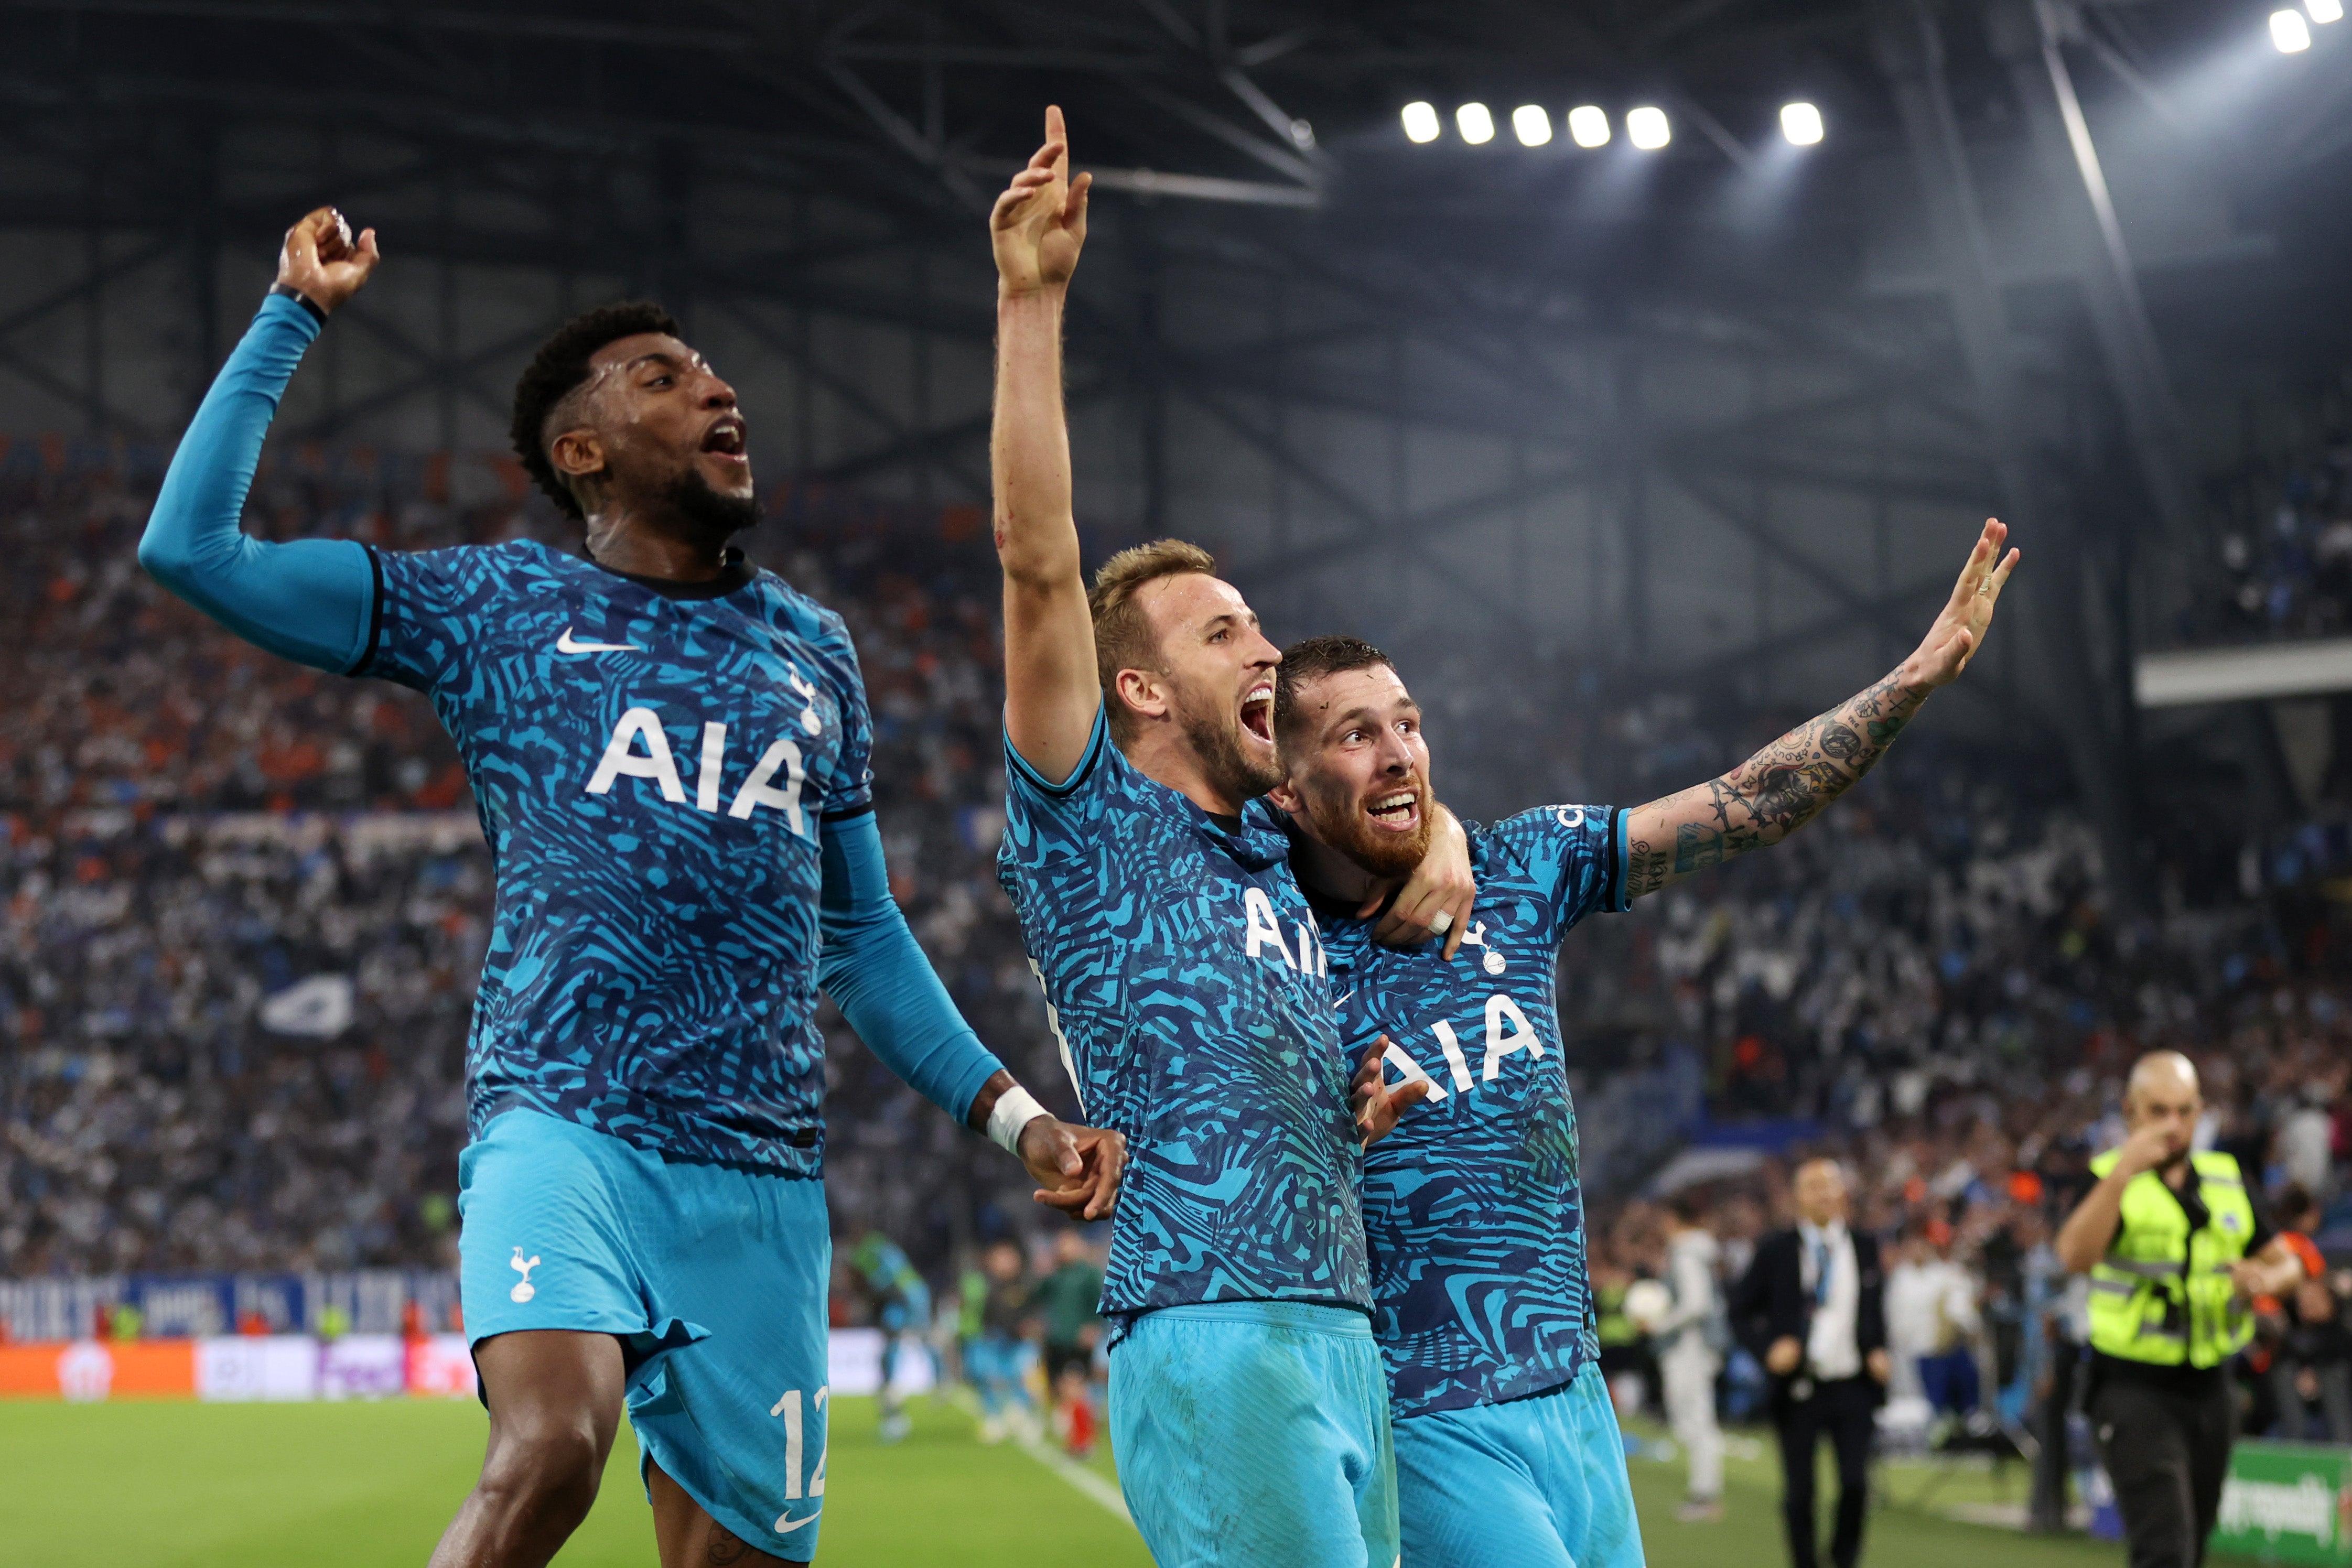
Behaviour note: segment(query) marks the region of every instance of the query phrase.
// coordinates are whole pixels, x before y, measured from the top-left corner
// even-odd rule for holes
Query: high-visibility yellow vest
[[[2251,1307],[2236,1296],[2229,1270],[2244,1256],[2253,1233],[2254,1217],[2238,1162],[2227,1153],[2202,1153],[2190,1156],[2210,1221],[2192,1233],[2179,1199],[2155,1171],[2143,1172],[2124,1189],[2117,1232],[2089,1278],[2090,1343],[2110,1356],[2163,1365],[2216,1366],[2250,1341],[2254,1327]],[[2119,1151],[2110,1151],[2091,1161],[2092,1174],[2103,1179],[2115,1166]]]
[[[1612,1348],[1638,1343],[1643,1337],[1624,1312],[1623,1304],[1628,1287],[1622,1283],[1596,1286],[1594,1297],[1596,1340],[1602,1348]]]

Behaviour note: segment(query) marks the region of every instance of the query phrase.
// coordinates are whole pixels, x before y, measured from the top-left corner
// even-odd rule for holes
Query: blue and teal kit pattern
[[[461,750],[498,868],[498,904],[469,1048],[469,1106],[475,1131],[501,1111],[520,1106],[576,1121],[677,1158],[814,1174],[820,1160],[823,1039],[816,1027],[821,822],[870,810],[869,719],[850,643],[841,621],[765,571],[715,600],[680,601],[529,540],[491,547],[374,556],[381,576],[377,637],[358,668],[427,693]]]
[[[1371,923],[1318,901],[1347,1050],[1359,1055],[1386,1034],[1390,1081],[1429,1078],[1429,1095],[1365,1155],[1361,1202],[1370,1256],[1375,1329],[1390,1370],[1396,1417],[1517,1399],[1569,1382],[1593,1352],[1576,1132],[1556,1009],[1557,949],[1565,932],[1590,911],[1626,909],[1624,813],[1601,807],[1559,806],[1530,810],[1468,834],[1477,894],[1471,925],[1454,961],[1444,960],[1437,941],[1399,951],[1372,942]]]
[[[1103,1312],[1119,1315],[1199,1302],[1278,1299],[1369,1311],[1370,1302],[1356,1187],[1360,1155],[1348,1105],[1349,1066],[1340,1046],[1315,922],[1287,866],[1287,840],[1262,802],[1238,819],[1220,819],[1138,771],[1111,742],[1100,712],[1082,760],[1066,781],[1045,779],[1007,744],[1007,824],[998,867],[1046,992],[1050,1019],[1089,1123],[1125,1134],[1129,1150],[1106,1272]]]
[[[1643,1568],[1645,1561],[1620,1426],[1604,1381],[1596,1375],[1533,1397],[1429,1413],[1393,1427],[1403,1563],[1457,1568]]]
[[[821,986],[887,1064],[960,1121],[998,1063],[961,1020],[890,898],[871,808],[869,716],[854,651],[840,618],[740,558],[709,585],[654,584],[526,540],[409,554],[324,538],[273,544],[247,538],[237,521],[278,399],[320,324],[299,302],[272,296],[212,389],[174,459],[141,546],[141,560],[167,586],[255,643],[319,668],[385,678],[426,693],[459,747],[496,862],[496,913],[468,1043],[467,1077],[472,1135],[506,1110],[530,1110],[608,1134],[665,1158],[806,1177],[821,1172],[824,1041],[814,1021]]]

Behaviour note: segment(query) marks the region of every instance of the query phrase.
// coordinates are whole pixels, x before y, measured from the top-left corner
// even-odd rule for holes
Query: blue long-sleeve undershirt
[[[961,1123],[966,1122],[975,1096],[1002,1065],[960,1015],[890,894],[880,832],[873,813],[823,823],[820,984],[872,1051],[900,1078]]]
[[[276,294],[268,298],[206,395],[171,463],[138,549],[138,560],[166,588],[259,648],[335,674],[349,672],[366,655],[374,592],[373,570],[364,546],[351,540],[305,539],[275,544],[245,536],[239,523],[267,434],[282,393],[320,324],[298,301]]]
[[[319,669],[349,673],[366,656],[375,593],[374,570],[364,547],[351,540],[261,541],[242,533],[241,515],[278,401],[320,324],[298,301],[269,296],[207,394],[172,462],[139,549],[140,563],[167,588],[255,645]],[[963,1124],[979,1092],[1002,1065],[961,1017],[890,895],[878,826],[870,812],[823,825],[819,982],[869,1048],[905,1082]]]

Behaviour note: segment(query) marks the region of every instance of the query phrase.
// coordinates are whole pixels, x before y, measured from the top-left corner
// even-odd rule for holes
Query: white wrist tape
[[[993,1105],[987,1124],[987,1135],[997,1145],[1018,1157],[1020,1135],[1030,1121],[1049,1113],[1026,1090],[1016,1084],[1003,1092]]]

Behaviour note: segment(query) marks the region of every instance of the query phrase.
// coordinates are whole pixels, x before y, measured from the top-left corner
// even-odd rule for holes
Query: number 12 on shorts
[[[788,1501],[803,1498],[802,1477],[805,1455],[803,1390],[794,1389],[785,1392],[770,1411],[771,1416],[781,1416],[784,1424],[787,1475],[784,1494]],[[811,1499],[821,1498],[824,1492],[825,1445],[820,1445],[814,1471],[807,1479],[806,1496]],[[811,1401],[812,1419],[821,1421],[830,1387],[819,1387]]]

